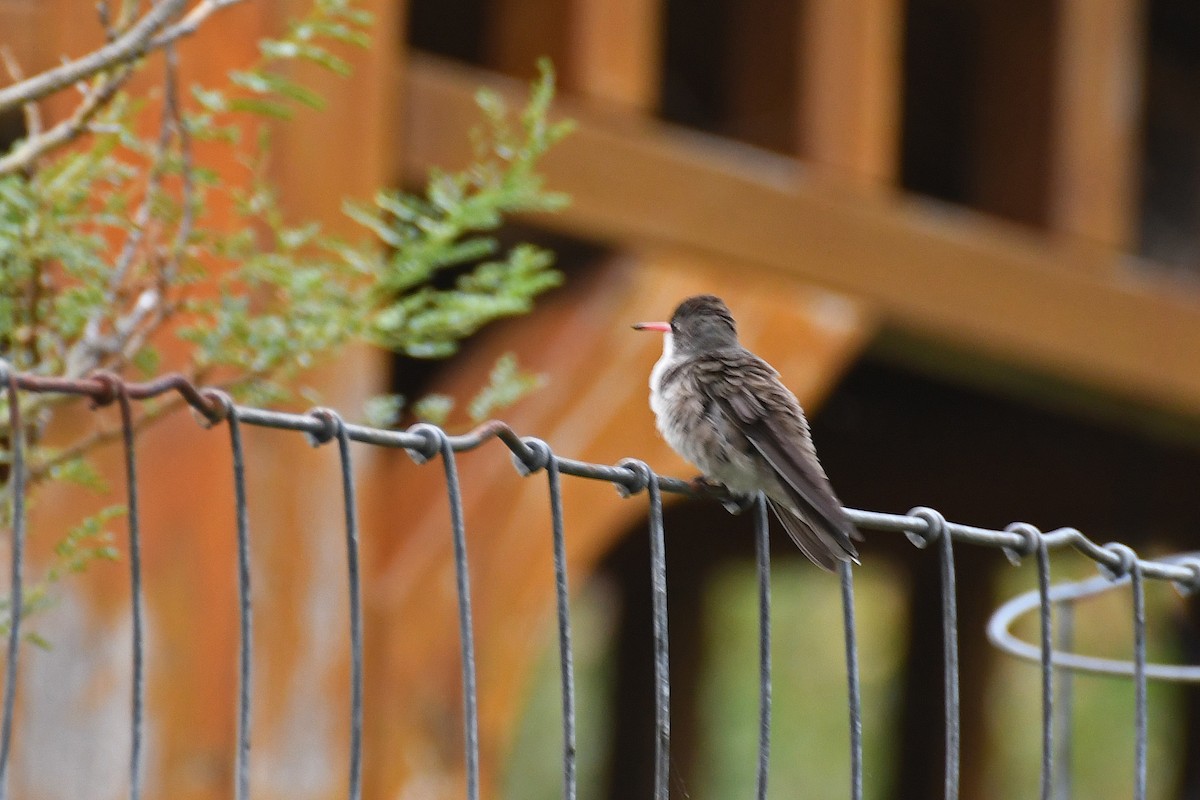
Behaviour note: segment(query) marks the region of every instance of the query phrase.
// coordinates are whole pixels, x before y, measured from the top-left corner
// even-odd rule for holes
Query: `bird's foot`
[[[755,499],[754,495],[741,494],[732,492],[727,486],[704,475],[700,475],[693,479],[690,484],[697,494],[718,500],[729,513],[736,515],[741,514],[753,506]]]

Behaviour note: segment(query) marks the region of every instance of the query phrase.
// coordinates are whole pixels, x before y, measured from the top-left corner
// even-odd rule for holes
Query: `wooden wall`
[[[760,323],[751,340],[777,362],[805,402],[815,406],[882,328],[918,342],[919,358],[977,381],[989,380],[998,365],[1164,417],[1194,419],[1200,411],[1200,303],[1138,258],[1140,92],[1146,4],[1137,0],[1058,0],[1054,4],[877,0],[670,2],[663,0],[504,0],[413,3],[412,15],[471,66],[409,51],[404,1],[365,0],[377,18],[377,39],[349,82],[318,78],[332,108],[278,129],[273,170],[291,212],[339,225],[340,198],[466,161],[475,87],[488,84],[516,97],[538,54],[554,57],[563,81],[562,110],[581,124],[546,164],[551,185],[575,196],[570,210],[535,224],[607,245],[610,255],[591,277],[549,300],[543,313],[497,329],[439,385],[460,392],[480,383],[495,353],[517,346],[551,379],[550,388],[513,412],[513,422],[574,457],[600,461],[636,454],[667,472],[687,473],[652,433],[643,384],[657,346],[647,338],[618,339],[630,320],[666,314],[683,293],[717,289]],[[311,452],[295,437],[256,431],[249,438],[257,608],[254,797],[341,797],[345,780],[346,664],[340,507],[330,451]],[[187,800],[230,796],[235,678],[231,493],[222,431],[202,433],[183,415],[149,434],[142,443],[151,631],[150,794]],[[437,469],[408,466],[403,455],[355,449],[364,529],[368,664],[366,797],[461,797],[461,749],[449,541]],[[118,566],[94,569],[46,622],[55,650],[26,653],[13,789],[17,798],[116,797],[123,791],[127,622]],[[479,620],[485,783],[493,791],[532,662],[550,613],[548,530],[540,481],[515,479],[502,453],[463,459]],[[0,35],[32,69],[95,42],[90,2],[0,0]],[[253,0],[218,14],[184,53],[189,78],[214,77],[244,62],[303,0]],[[639,513],[594,486],[572,486],[572,576],[578,585]],[[356,349],[315,374],[327,403],[352,415],[391,379],[387,357]],[[86,501],[47,492],[35,519],[43,551]]]

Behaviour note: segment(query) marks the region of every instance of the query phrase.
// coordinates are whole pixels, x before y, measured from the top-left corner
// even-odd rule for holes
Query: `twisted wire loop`
[[[463,505],[454,449],[449,437],[441,429],[429,424],[418,424],[408,430],[425,440],[424,449],[409,452],[419,464],[430,452],[441,455],[448,495],[454,548],[458,599],[464,705],[465,749],[468,800],[478,800],[480,791],[478,713],[476,665],[468,558],[466,544]]]
[[[652,599],[655,688],[655,747],[654,800],[669,800],[670,702],[668,620],[663,509],[659,478],[644,462],[634,459],[624,459],[618,465],[633,473],[637,479],[631,484],[617,487],[625,497],[644,488],[648,494],[650,513],[649,523]]]
[[[9,621],[3,708],[0,724],[0,800],[7,798],[7,776],[12,733],[23,608],[23,579],[25,532],[25,480],[24,437],[16,377],[6,362],[0,361],[0,371],[7,395],[10,433],[10,483],[12,502],[12,532],[11,537]]]
[[[572,636],[569,608],[569,591],[560,472],[557,459],[546,442],[528,436],[523,441],[530,451],[531,457],[527,461],[514,452],[513,460],[517,469],[526,476],[542,469],[546,470],[548,483],[552,526],[552,538],[559,648],[563,737],[563,800],[576,800],[577,789],[575,687]]]
[[[759,699],[760,705],[759,728],[759,744],[756,789],[756,800],[767,800],[769,762],[772,695],[771,668],[771,611],[769,530],[768,507],[766,496],[760,492],[756,499],[755,530],[756,558],[760,612],[759,617]]]
[[[251,718],[253,623],[251,597],[251,567],[248,506],[245,479],[245,456],[240,423],[231,397],[222,390],[208,389],[202,393],[204,397],[228,424],[230,443],[235,500],[239,621],[239,675],[235,767],[235,800],[247,800],[249,796],[249,765]],[[201,417],[209,427],[217,421],[210,417]]]
[[[337,413],[329,409],[319,408],[310,411],[308,415],[323,422],[323,429],[309,432],[314,447],[337,438],[344,507],[348,578],[351,652],[351,710],[349,784],[348,797],[352,800],[361,799],[362,767],[363,688],[363,647],[358,525],[354,489],[352,464],[349,446],[350,440],[345,423]]]
[[[946,800],[957,800],[959,791],[961,734],[960,727],[959,670],[958,652],[956,586],[952,538],[944,517],[933,508],[920,507],[910,510],[909,516],[923,520],[926,524],[924,531],[913,531],[908,537],[918,546],[923,548],[935,543],[940,544],[940,562],[944,668],[945,764],[944,793]]]
[[[1191,576],[1185,579],[1173,581],[1173,585],[1179,594],[1184,597],[1188,597],[1197,593],[1200,589],[1200,557],[1190,556],[1185,556],[1178,559],[1177,563],[1191,571]]]
[[[853,567],[850,561],[843,561],[838,565],[842,597],[845,649],[846,653],[851,773],[851,800],[863,800],[863,739],[861,703],[861,685],[859,668],[853,582]]]

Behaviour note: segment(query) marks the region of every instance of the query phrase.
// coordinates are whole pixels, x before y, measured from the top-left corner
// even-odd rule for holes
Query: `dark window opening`
[[[1151,0],[1149,6],[1145,69],[1144,126],[1142,138],[1141,198],[1138,251],[1159,262],[1194,272],[1200,271],[1200,6],[1191,0]]]
[[[798,3],[763,0],[668,0],[665,10],[660,114],[669,121],[788,154],[797,150],[796,114],[798,87],[797,75]]]
[[[1054,47],[1056,19],[1052,5],[1035,0],[964,2],[956,0],[909,0],[905,21],[900,177],[903,188],[1024,223],[1042,225],[1047,222],[1051,155]]]

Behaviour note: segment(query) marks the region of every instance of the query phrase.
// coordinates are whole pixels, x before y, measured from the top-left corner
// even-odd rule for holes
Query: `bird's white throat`
[[[659,391],[663,374],[670,365],[674,352],[673,335],[670,331],[663,334],[663,349],[662,354],[650,373],[649,386],[653,395]]]

